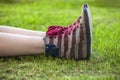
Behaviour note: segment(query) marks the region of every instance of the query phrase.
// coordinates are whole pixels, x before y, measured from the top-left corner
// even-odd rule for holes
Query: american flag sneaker
[[[46,50],[46,56],[50,56],[62,58],[69,59],[73,59],[77,60],[88,59],[90,58],[91,50],[91,26],[92,28],[91,23],[90,12],[89,8],[87,4],[85,4],[83,5],[82,16],[79,17],[75,22],[70,25],[66,27],[58,26],[51,26],[49,27],[47,32],[46,33],[46,37],[44,38],[45,42]]]

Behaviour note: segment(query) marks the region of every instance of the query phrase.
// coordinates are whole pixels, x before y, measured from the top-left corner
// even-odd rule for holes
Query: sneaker
[[[83,7],[82,16],[79,17],[75,22],[70,25],[66,27],[60,26],[51,26],[49,27],[47,32],[46,33],[46,37],[44,38],[46,47],[46,56],[50,56],[62,58],[69,59],[77,59],[75,60],[89,59],[91,52],[91,29],[92,25],[91,27],[90,13],[89,8],[87,4],[84,4]]]

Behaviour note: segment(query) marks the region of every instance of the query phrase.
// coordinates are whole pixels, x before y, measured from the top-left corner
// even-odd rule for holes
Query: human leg
[[[74,23],[66,27],[56,26],[51,26],[49,27],[45,37],[44,40],[45,40],[46,56],[47,56],[51,55],[55,57],[65,58],[69,58],[69,59],[73,58],[77,60],[84,59],[89,59],[91,52],[91,27],[92,27],[90,23],[91,23],[91,21],[89,17],[89,10],[87,5],[84,5],[83,8],[83,12],[82,16],[77,19]],[[4,49],[3,51],[5,51]],[[31,54],[30,52],[29,54]]]
[[[26,29],[17,28],[9,26],[2,26],[1,24],[0,28],[0,32],[8,33],[17,34],[30,36],[34,36],[45,37],[45,32],[39,31],[28,30]]]
[[[0,56],[15,56],[24,55],[39,54],[43,54],[45,49],[44,48],[44,42],[43,37],[30,36],[20,35],[14,34],[4,33],[0,32]]]

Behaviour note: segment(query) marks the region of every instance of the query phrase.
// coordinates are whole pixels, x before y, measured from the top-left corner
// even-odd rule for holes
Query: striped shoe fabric
[[[58,49],[58,57],[68,59],[74,59],[78,60],[85,59],[89,59],[91,50],[91,33],[90,28],[89,13],[87,9],[88,9],[88,5],[86,4],[84,4],[83,9],[83,15],[78,18],[75,22],[70,25],[66,27],[60,26],[51,26],[49,27],[47,33],[46,31],[45,44],[51,44],[55,45]]]

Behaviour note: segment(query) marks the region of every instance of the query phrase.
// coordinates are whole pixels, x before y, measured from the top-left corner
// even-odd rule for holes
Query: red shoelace
[[[65,37],[66,36],[69,34],[70,36],[71,31],[74,31],[77,27],[78,29],[78,24],[75,23],[72,27],[71,25],[67,27],[57,26],[51,26],[49,27],[47,32],[45,33],[51,37],[56,37],[57,34],[60,38],[64,32]]]
[[[78,24],[80,24],[81,15],[76,21],[67,27],[57,26],[51,26],[49,27],[47,33],[46,31],[46,35],[49,35],[51,37],[56,37],[57,34],[60,38],[64,32],[65,36],[67,36],[69,34],[70,36],[71,31],[76,29],[77,27],[78,29]],[[77,22],[78,22],[78,23],[77,24]]]

